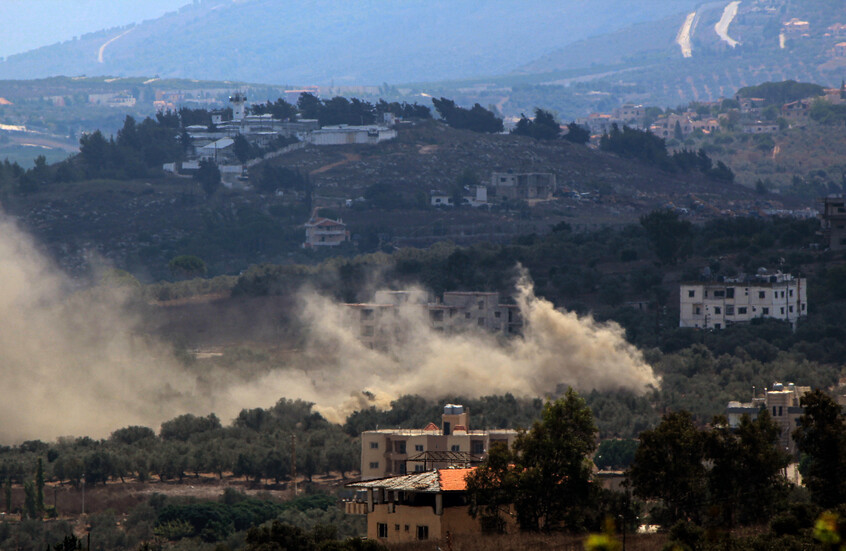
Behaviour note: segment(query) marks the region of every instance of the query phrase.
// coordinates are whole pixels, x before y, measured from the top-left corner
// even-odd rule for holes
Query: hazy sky
[[[3,30],[0,34],[0,57],[6,56],[62,41],[87,33],[107,28],[138,22],[156,17],[190,3],[192,0],[0,0],[0,21],[3,21]]]

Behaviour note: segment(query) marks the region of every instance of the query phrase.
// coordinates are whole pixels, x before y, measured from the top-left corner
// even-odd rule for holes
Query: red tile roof
[[[431,421],[427,426],[422,429],[425,431],[440,431],[439,427],[433,423]]]
[[[442,469],[438,471],[439,477],[439,485],[441,491],[462,491],[466,490],[466,476],[475,470],[476,466],[471,468],[451,469]]]

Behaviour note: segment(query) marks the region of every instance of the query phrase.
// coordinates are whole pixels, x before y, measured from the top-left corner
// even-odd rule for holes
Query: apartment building
[[[776,382],[771,389],[764,389],[763,396],[754,395],[751,402],[742,403],[738,401],[730,401],[726,409],[726,413],[730,428],[737,428],[743,415],[747,415],[754,420],[762,409],[766,409],[770,414],[773,420],[781,429],[779,447],[792,455],[796,455],[796,447],[791,435],[798,425],[798,419],[804,411],[800,404],[801,398],[812,389],[807,386],[798,386],[793,383],[784,384]]]
[[[846,250],[846,197],[843,195],[832,195],[823,199],[823,211],[820,217],[822,220],[823,231],[828,243],[830,249],[834,251]]]
[[[748,322],[755,318],[770,318],[788,321],[794,325],[799,318],[807,315],[807,283],[805,278],[795,278],[791,275],[779,272],[772,274],[762,271],[756,275],[711,282],[683,283],[680,287],[680,327],[687,327],[713,329],[721,329],[735,323]]]
[[[471,430],[469,426],[469,413],[462,405],[448,404],[444,408],[441,427],[432,422],[422,429],[382,429],[363,432],[361,436],[361,479],[366,480],[453,467],[469,467],[484,460],[491,445],[500,443],[511,446],[517,435],[517,431],[509,429],[483,430]]]

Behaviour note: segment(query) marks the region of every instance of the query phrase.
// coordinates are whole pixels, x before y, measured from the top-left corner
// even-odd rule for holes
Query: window
[[[688,293],[688,297],[692,298],[695,297],[695,290],[689,290]]]
[[[385,523],[377,523],[377,536],[380,538],[387,538],[388,536],[388,525]]]
[[[721,329],[721,325],[722,324],[718,323],[714,325],[714,328],[718,330]]]
[[[414,468],[414,472],[423,472],[424,468],[424,465],[419,464],[415,464]],[[407,528],[406,529],[407,531]]]
[[[765,291],[759,291],[758,295],[759,299],[764,299],[765,297]]]
[[[714,307],[714,313],[718,315],[722,314],[721,313],[721,307]]]
[[[726,315],[730,315],[728,316],[734,315],[734,306],[730,305],[727,305],[726,308]]]
[[[763,307],[762,310],[762,315],[769,315],[769,308],[767,307]]]
[[[372,441],[374,442],[370,442],[370,449],[378,449],[379,447],[379,446],[378,442]]]
[[[470,319],[472,315],[470,312],[466,312],[468,313],[465,313],[465,319]]]
[[[726,291],[726,298],[730,298],[733,299],[735,295],[735,289],[733,288],[727,288]]]
[[[405,454],[406,452],[406,442],[404,441],[395,442],[395,452],[399,454]]]
[[[460,445],[452,445],[451,447],[451,451],[455,452],[459,452],[460,450]]]
[[[739,315],[743,315],[747,314],[747,307],[738,307],[738,313]]]
[[[471,443],[471,453],[475,455],[480,455],[484,453],[484,442],[480,440],[472,440]]]
[[[429,535],[428,526],[419,526],[418,524],[417,529],[417,540],[428,540]]]
[[[793,289],[790,289],[789,292],[789,296],[792,297],[793,295]]]
[[[395,531],[399,531],[400,530],[400,526],[399,524],[395,524],[394,527]]]
[[[500,318],[501,316],[501,312],[496,310],[494,314],[495,318]]]
[[[784,307],[781,307],[780,309],[780,313],[783,314],[785,313],[785,311]]]
[[[783,411],[782,406],[779,406],[778,409],[778,415],[781,416],[783,415]]]
[[[806,306],[803,302],[803,304],[801,304],[801,310],[803,310],[803,312],[806,308]]]
[[[404,530],[405,532],[409,532],[410,530],[410,526],[408,525],[404,525]]]
[[[416,452],[420,452],[424,451],[424,446],[421,444],[416,444],[415,446],[415,450]]]
[[[695,308],[695,314],[697,315],[701,315],[701,307],[697,306]]]
[[[789,307],[789,312],[792,313],[794,312],[794,308],[791,304]]]
[[[478,301],[478,308],[479,310],[483,310],[484,308],[484,301],[480,301],[482,300]]]
[[[369,468],[372,469],[378,469],[379,467],[379,462],[370,462],[369,464]]]
[[[776,406],[772,406],[773,412],[773,417],[777,416],[777,408]]]
[[[783,298],[785,297],[785,292],[783,291],[782,290],[780,295],[782,299]]]
[[[715,290],[713,293],[714,297],[716,298],[720,298],[725,296],[725,290]]]

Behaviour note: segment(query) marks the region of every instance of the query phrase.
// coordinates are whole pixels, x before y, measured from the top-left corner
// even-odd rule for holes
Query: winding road
[[[737,0],[731,2],[725,7],[721,18],[715,26],[715,30],[720,39],[733,48],[741,43],[728,36],[728,29],[738,12],[738,8],[741,2]]]
[[[104,61],[104,52],[107,46],[108,46],[115,41],[120,38],[124,36],[130,32],[135,28],[133,27],[112,38],[101,45],[98,52],[98,62],[102,64]]]
[[[696,10],[688,15],[676,38],[676,42],[680,46],[683,57],[688,58],[692,57],[692,51],[691,38],[693,24],[696,17]]]

